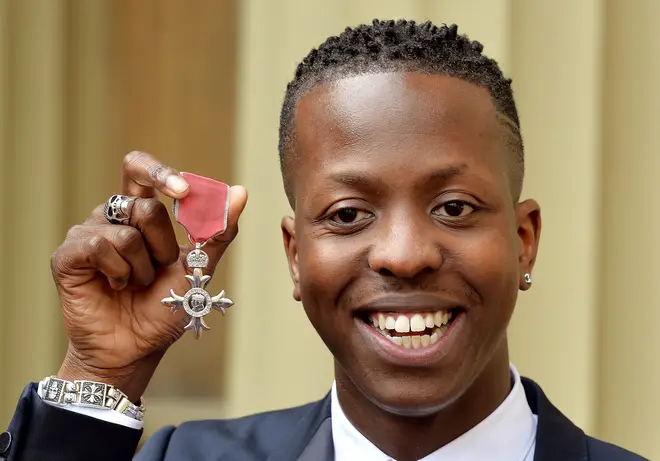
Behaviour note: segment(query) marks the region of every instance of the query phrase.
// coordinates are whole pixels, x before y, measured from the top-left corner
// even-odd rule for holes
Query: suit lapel
[[[538,417],[538,421],[534,461],[588,461],[587,438],[583,431],[576,426],[551,403],[537,384],[530,379],[521,378],[528,402],[532,410]],[[334,452],[331,427],[330,394],[313,405],[308,413],[302,417],[292,430],[290,437],[283,439],[279,447],[268,457],[268,461],[333,461]]]
[[[291,436],[282,440],[277,450],[270,454],[266,461],[333,461],[334,455],[331,427],[330,394],[328,393],[325,398],[311,406],[309,412],[299,420],[291,432]]]
[[[528,402],[532,410],[538,417],[538,421],[534,461],[588,461],[587,438],[583,431],[576,426],[555,407],[551,403],[537,384],[530,379],[521,378]]]
[[[334,458],[334,447],[333,443],[331,418],[327,418],[322,423],[314,435],[297,460],[298,461],[332,461]]]

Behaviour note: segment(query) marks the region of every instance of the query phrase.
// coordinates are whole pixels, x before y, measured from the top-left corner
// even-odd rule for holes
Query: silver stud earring
[[[532,283],[532,277],[530,273],[525,273],[524,276],[524,280],[527,285],[531,285]]]

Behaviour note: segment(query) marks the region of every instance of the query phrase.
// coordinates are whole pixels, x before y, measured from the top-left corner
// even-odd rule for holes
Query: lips
[[[414,294],[395,294],[378,298],[362,305],[356,309],[356,314],[368,325],[371,330],[379,333],[391,343],[401,349],[420,349],[429,348],[438,342],[446,333],[455,319],[463,310],[455,300],[427,293],[416,293]]]

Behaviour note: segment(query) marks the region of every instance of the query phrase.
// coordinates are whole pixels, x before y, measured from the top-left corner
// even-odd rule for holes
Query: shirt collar
[[[480,423],[458,438],[419,461],[438,461],[442,460],[463,461],[482,459],[509,461],[522,461],[530,459],[534,449],[537,421],[528,404],[518,371],[511,365],[513,384],[512,390],[500,406]],[[336,383],[333,383],[331,395],[332,434],[336,461],[359,459],[365,461],[395,461],[381,451],[357,430],[347,418],[340,406],[337,395]]]

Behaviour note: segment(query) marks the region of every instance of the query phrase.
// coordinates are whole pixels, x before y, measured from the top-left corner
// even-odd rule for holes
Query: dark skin
[[[486,89],[455,78],[417,73],[380,73],[347,78],[316,87],[299,100],[296,116],[296,161],[289,166],[296,218],[286,217],[282,223],[284,242],[294,283],[294,299],[301,301],[311,322],[335,357],[335,373],[340,403],[349,420],[382,451],[400,461],[416,460],[444,446],[479,423],[500,405],[511,389],[506,331],[519,291],[527,288],[522,275],[533,270],[541,229],[540,207],[533,199],[518,203],[519,185],[511,172],[516,153],[510,151],[512,133],[497,112]],[[424,295],[429,307],[454,306],[464,313],[444,346],[431,357],[409,362],[387,354],[367,332],[363,318],[373,300],[402,302],[401,311],[407,310],[406,298]]]
[[[506,329],[520,289],[527,289],[522,276],[533,269],[541,227],[539,206],[533,201],[518,202],[518,182],[512,172],[511,132],[495,109],[486,90],[456,79],[429,74],[367,74],[316,87],[299,101],[296,123],[296,163],[289,166],[296,217],[283,219],[284,241],[294,283],[294,297],[302,302],[310,320],[335,357],[339,401],[349,419],[380,449],[400,461],[419,459],[473,427],[499,405],[510,391]],[[183,275],[191,273],[185,262],[192,245],[179,245],[166,206],[156,198],[157,191],[171,198],[185,198],[190,189],[178,172],[147,153],[133,152],[124,158],[121,194],[133,196],[128,225],[117,226],[105,220],[101,203],[83,223],[71,228],[61,246],[53,254],[51,264],[70,344],[58,375],[67,380],[85,379],[110,384],[125,392],[134,403],[142,396],[165,351],[183,334],[184,315],[171,313],[160,303],[171,287],[178,293],[190,287]],[[459,314],[445,336],[433,346],[414,351],[397,348],[363,321],[376,300],[383,312],[437,311],[455,307]],[[238,233],[238,221],[248,199],[242,186],[232,186],[227,231],[211,239],[204,248],[209,256],[209,274]]]

